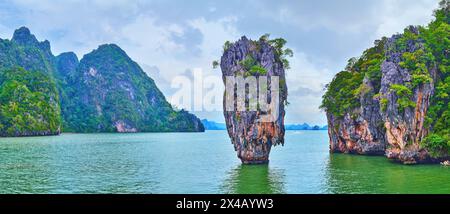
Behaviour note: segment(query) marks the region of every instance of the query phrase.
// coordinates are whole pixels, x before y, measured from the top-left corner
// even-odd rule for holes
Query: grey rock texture
[[[151,78],[119,46],[112,44],[102,45],[97,49],[79,59],[73,52],[63,53],[57,56],[52,55],[49,41],[38,41],[28,28],[22,27],[15,31],[11,40],[0,39],[0,75],[6,69],[21,67],[28,71],[39,72],[55,81],[57,93],[51,95],[49,100],[60,108],[56,114],[61,114],[62,124],[56,131],[28,131],[24,136],[59,134],[60,131],[67,132],[172,132],[204,132],[204,126],[196,116],[184,110],[179,111],[173,108]]]
[[[66,96],[70,98],[70,102],[64,105],[64,116],[68,122],[67,127],[77,132],[171,132],[175,131],[186,132],[203,132],[204,128],[200,120],[194,115],[183,110],[175,111],[151,78],[118,46],[114,44],[105,44],[83,57],[78,63],[76,57],[70,53],[59,56],[58,61],[63,79],[67,81],[68,88]]]
[[[394,36],[387,41],[386,46],[386,61],[381,65],[382,77],[381,88],[380,93],[387,97],[388,103],[386,110],[382,112],[382,115],[386,130],[386,140],[389,145],[385,155],[389,158],[397,160],[407,164],[411,164],[431,161],[429,156],[426,150],[420,148],[420,143],[428,133],[428,129],[424,127],[424,122],[427,111],[430,104],[430,99],[434,92],[434,81],[419,86],[413,89],[413,95],[411,100],[416,103],[416,107],[410,107],[399,111],[397,102],[399,98],[397,94],[389,88],[394,84],[404,85],[411,81],[411,77],[410,72],[399,65],[401,55],[406,51],[396,51],[395,44],[398,37]],[[406,49],[407,52],[412,52],[424,48],[421,41],[408,41]],[[436,66],[428,68],[431,77],[436,77]],[[417,28],[411,27],[411,32],[418,33]]]
[[[246,71],[243,67],[240,62],[250,56],[256,60],[259,65],[266,69],[267,73],[262,75],[257,75],[257,79],[261,76],[266,76],[270,80],[270,76],[279,76],[280,80],[280,92],[278,110],[278,117],[272,122],[263,122],[260,118],[268,113],[259,110],[255,111],[237,111],[236,104],[233,111],[226,111],[226,103],[224,98],[224,114],[227,130],[238,156],[244,164],[261,164],[269,162],[269,156],[272,146],[280,145],[284,145],[284,133],[285,135],[284,120],[285,112],[284,107],[287,96],[287,87],[285,81],[285,72],[283,65],[278,56],[276,56],[274,48],[264,41],[253,41],[243,37],[224,51],[220,64],[224,81],[226,76],[245,76]],[[270,100],[270,96],[268,96],[269,103],[275,100]],[[269,91],[270,86],[267,93],[270,95]]]
[[[380,155],[384,154],[386,147],[385,137],[382,125],[379,122],[381,118],[379,101],[372,98],[373,94],[373,90],[372,92],[360,99],[361,107],[353,110],[353,112],[346,114],[343,119],[338,118],[331,114],[327,113],[328,123],[328,130],[330,138],[330,149],[332,152],[371,155]],[[369,82],[365,79],[369,87],[371,87]]]
[[[395,35],[386,39],[384,46],[384,60],[380,66],[381,76],[381,84],[377,90],[374,86],[375,82],[371,82],[367,77],[364,78],[363,83],[367,90],[366,94],[360,96],[360,107],[348,111],[342,119],[328,112],[327,116],[329,128],[328,130],[330,138],[330,151],[340,153],[349,153],[371,155],[384,155],[389,158],[406,164],[410,164],[436,162],[438,160],[431,158],[428,152],[420,146],[420,142],[426,137],[429,131],[424,124],[427,111],[430,105],[430,99],[434,93],[434,84],[436,77],[437,70],[436,65],[428,65],[428,70],[433,80],[429,83],[425,83],[413,88],[411,97],[407,99],[415,103],[415,107],[407,107],[403,109],[399,108],[399,97],[395,91],[390,87],[393,85],[407,85],[411,84],[411,72],[400,66],[403,53],[408,52],[412,52],[424,48],[421,39],[407,41],[406,49],[400,50],[396,45],[396,41],[402,37],[402,35]],[[408,29],[417,35],[419,32],[414,26]],[[381,99],[385,99],[387,105],[382,108]]]
[[[57,70],[60,76],[64,78],[65,76],[72,75],[75,73],[77,68],[79,64],[79,62],[78,58],[75,53],[71,52],[65,52],[67,53],[62,53],[56,57],[56,62]]]

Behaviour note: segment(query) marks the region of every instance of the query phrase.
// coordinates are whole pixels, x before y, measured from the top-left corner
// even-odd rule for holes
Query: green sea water
[[[450,168],[437,165],[425,165],[407,166],[394,163],[383,157],[377,157],[335,154],[330,154],[328,150],[328,137],[326,131],[287,131],[285,147],[278,146],[272,149],[269,165],[241,165],[225,131],[208,131],[204,133],[149,133],[127,134],[63,134],[59,136],[22,138],[0,138],[0,193],[450,193]]]

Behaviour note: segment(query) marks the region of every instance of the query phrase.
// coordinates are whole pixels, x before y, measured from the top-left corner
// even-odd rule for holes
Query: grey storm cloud
[[[333,75],[344,68],[348,58],[360,55],[365,49],[370,47],[375,39],[402,31],[408,24],[416,25],[425,24],[432,19],[432,12],[438,5],[439,0],[335,0],[301,0],[297,1],[285,0],[233,0],[193,1],[169,0],[103,0],[85,1],[79,0],[65,1],[43,0],[0,0],[0,38],[10,38],[13,31],[21,26],[27,26],[40,40],[49,39],[52,44],[52,51],[56,54],[67,51],[75,51],[79,57],[96,48],[101,43],[116,43],[126,51],[155,81],[166,96],[170,96],[174,92],[170,87],[171,78],[193,68],[202,68],[207,75],[219,75],[218,71],[211,70],[211,61],[219,59],[224,41],[238,39],[242,34],[254,39],[265,33],[269,33],[275,37],[282,37],[289,41],[287,45],[295,51],[292,65],[292,70],[288,71],[291,104],[302,108],[288,108],[286,122],[307,122],[316,124],[325,123],[326,119],[319,109],[323,85],[330,81]],[[199,116],[219,120],[223,117],[221,113],[208,113],[196,112]]]

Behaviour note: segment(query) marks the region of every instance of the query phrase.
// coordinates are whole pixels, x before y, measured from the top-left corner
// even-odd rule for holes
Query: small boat
[[[444,166],[450,166],[450,161],[448,160],[441,162],[440,164]]]

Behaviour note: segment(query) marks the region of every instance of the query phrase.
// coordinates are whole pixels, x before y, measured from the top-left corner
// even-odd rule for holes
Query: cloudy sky
[[[169,100],[177,89],[171,87],[172,78],[177,75],[189,75],[194,68],[202,68],[205,76],[220,75],[220,70],[213,70],[211,66],[212,61],[220,58],[224,41],[235,41],[243,35],[255,39],[265,33],[269,33],[274,37],[284,37],[288,42],[287,46],[295,51],[291,62],[292,69],[288,71],[289,100],[291,104],[287,109],[286,123],[306,122],[316,124],[326,124],[325,114],[318,109],[320,103],[324,85],[332,79],[333,75],[345,67],[348,58],[360,55],[364,49],[370,47],[375,39],[401,32],[407,25],[422,25],[432,20],[432,11],[438,6],[438,0],[305,0],[290,1],[236,0],[207,1],[193,0],[189,1],[149,0],[96,0],[92,1],[60,0],[1,0],[0,5],[0,38],[11,38],[13,31],[21,26],[26,26],[41,40],[48,39],[52,45],[52,50],[55,55],[68,51],[73,51],[80,57],[105,43],[115,43],[124,49],[156,82]],[[201,117],[223,122],[222,112],[212,112],[200,111],[194,113]]]

